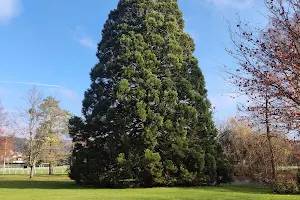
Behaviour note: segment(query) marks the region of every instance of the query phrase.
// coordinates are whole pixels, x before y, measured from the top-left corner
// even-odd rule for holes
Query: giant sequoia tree
[[[91,86],[85,93],[82,111],[85,119],[75,117],[70,120],[69,128],[70,134],[74,141],[73,160],[71,168],[70,177],[79,183],[99,185],[107,187],[130,186],[128,185],[148,187],[152,186],[197,185],[228,181],[230,177],[230,169],[226,158],[216,139],[216,132],[210,110],[210,103],[207,98],[204,78],[198,66],[197,59],[192,55],[195,48],[192,38],[184,32],[184,22],[176,0],[120,0],[117,8],[111,12],[102,32],[102,40],[98,46],[97,56],[99,61],[91,71]]]

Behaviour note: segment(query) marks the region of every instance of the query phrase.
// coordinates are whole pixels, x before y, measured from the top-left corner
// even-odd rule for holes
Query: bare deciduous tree
[[[252,101],[262,97],[272,99],[268,104],[270,109],[272,109],[272,115],[276,116],[277,123],[281,125],[281,128],[285,128],[287,132],[300,130],[300,36],[300,5],[298,0],[265,0],[265,4],[268,11],[267,16],[269,20],[267,27],[263,28],[258,28],[252,27],[250,23],[245,23],[239,20],[236,25],[236,29],[229,25],[229,31],[234,49],[228,49],[229,54],[233,56],[239,64],[239,68],[224,68],[228,75],[228,80],[238,88],[238,92],[248,95]],[[274,105],[273,100],[276,100]],[[266,96],[266,89],[268,94]]]
[[[268,141],[273,174],[273,178],[276,182],[275,155],[274,157],[273,143],[278,136],[278,133],[285,134],[296,137],[295,133],[300,131],[300,46],[300,7],[299,0],[265,0],[265,5],[269,12],[266,15],[269,21],[268,25],[264,28],[256,28],[239,20],[234,28],[230,24],[229,29],[230,36],[234,48],[228,50],[228,53],[236,59],[239,65],[237,68],[224,68],[227,75],[227,80],[237,88],[237,92],[247,95],[250,103],[245,105],[244,110],[250,112],[265,126],[264,128]]]
[[[42,150],[44,141],[44,137],[40,131],[41,127],[41,113],[38,106],[42,103],[43,95],[38,91],[36,87],[31,88],[23,99],[27,103],[27,108],[22,109],[18,109],[18,114],[14,118],[13,123],[13,127],[15,131],[26,138],[25,153],[28,159],[28,163],[30,168],[30,178],[32,178],[35,165],[39,158]]]

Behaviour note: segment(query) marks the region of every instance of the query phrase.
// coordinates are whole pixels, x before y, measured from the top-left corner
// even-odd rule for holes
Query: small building
[[[22,168],[26,165],[25,156],[24,157],[23,153],[19,152],[13,152],[10,157],[9,159],[9,163],[7,164],[9,164],[11,168]]]
[[[18,152],[14,152],[11,156],[11,163],[14,164],[25,164],[24,155],[22,153]]]

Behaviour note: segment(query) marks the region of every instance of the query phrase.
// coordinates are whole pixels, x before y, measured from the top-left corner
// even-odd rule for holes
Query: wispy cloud
[[[8,23],[13,19],[21,14],[23,10],[22,4],[22,0],[0,0],[0,24],[4,24]]]
[[[81,100],[79,95],[78,94],[78,93],[73,90],[69,89],[62,88],[58,90],[60,91],[60,92],[63,97],[71,100]]]
[[[45,89],[45,93],[55,98],[60,101],[60,104],[64,109],[69,111],[78,116],[81,116],[81,111],[82,105],[83,95],[79,95],[78,92],[70,88],[50,88],[46,90]]]
[[[222,94],[218,94],[214,95],[209,98],[211,102],[213,107],[218,111],[229,110],[236,110],[238,104],[242,102],[246,102],[248,100],[247,96],[234,93],[224,93]]]
[[[212,104],[212,106],[216,108],[218,110],[222,110],[234,107],[237,105],[237,101],[234,95],[235,94],[218,94],[214,96],[211,97],[210,100]]]
[[[254,0],[204,0],[208,3],[211,3],[218,7],[225,8],[223,7],[228,7],[240,9],[244,9],[251,8],[253,6]]]
[[[84,27],[78,26],[76,27],[72,30],[71,30],[74,40],[78,42],[81,45],[88,48],[95,49],[97,48],[97,45],[89,35],[87,35],[83,28]]]
[[[243,102],[244,98],[245,97],[238,97],[237,99],[237,95],[232,93],[227,93],[225,94],[214,94],[216,95],[209,96],[213,109],[215,120],[221,120],[221,121],[225,120],[230,116],[235,116],[237,113],[237,106],[239,102]]]
[[[5,90],[4,88],[0,88],[0,99],[3,94],[4,96]]]
[[[195,41],[197,41],[199,39],[200,35],[199,33],[193,30],[187,29],[185,29],[185,32],[189,34],[194,40]]]
[[[47,84],[42,83],[26,82],[10,81],[0,81],[0,83],[8,83],[17,84],[30,85],[43,86],[47,87],[62,88],[66,88],[64,87],[59,85]]]
[[[64,101],[68,102],[68,103],[72,102],[73,103],[77,103],[79,101],[81,104],[81,98],[79,94],[75,91],[71,89],[67,88],[49,88],[51,89],[47,90],[52,96],[56,97],[61,100]]]
[[[78,42],[82,45],[86,47],[88,47],[94,49],[96,48],[96,45],[90,37],[85,37],[78,39]]]

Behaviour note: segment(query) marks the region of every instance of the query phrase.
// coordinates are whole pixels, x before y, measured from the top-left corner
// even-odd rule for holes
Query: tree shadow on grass
[[[29,179],[29,176],[25,175],[0,175],[0,190],[1,188],[12,189],[77,189],[81,188],[80,186],[76,185],[74,181],[69,180],[69,178],[65,175],[51,175],[53,176],[45,175],[37,175],[32,178],[34,179]]]
[[[271,188],[267,186],[262,186],[254,185],[250,184],[248,185],[244,184],[246,185],[227,185],[221,186],[211,187],[212,190],[217,190],[227,192],[240,193],[257,194],[268,194],[272,193],[272,192]]]
[[[40,179],[27,180],[21,179],[23,180],[13,179],[0,179],[0,188],[5,189],[3,188],[10,189],[95,189],[95,187],[86,187],[80,186],[75,184],[75,182],[65,179],[59,180],[60,179],[48,180],[38,180]],[[237,193],[260,194],[268,194],[272,193],[271,189],[270,188],[266,186],[248,185],[223,185],[225,186],[204,187],[188,188],[190,187],[184,188],[175,188],[177,189],[181,189],[186,190],[184,189],[195,190],[201,190],[221,192],[227,193],[228,192]],[[158,188],[154,188],[152,189],[156,189]],[[165,188],[160,188],[163,189]]]
[[[14,189],[77,189],[84,188],[75,184],[75,182],[69,181],[47,181],[27,180],[1,180],[0,183],[0,190],[1,188]]]
[[[251,184],[236,185],[232,184],[224,184],[226,185],[209,186],[191,187],[185,187],[179,188],[177,189],[188,190],[192,190],[190,191],[197,190],[204,190],[210,192],[223,193],[221,192],[228,193],[237,193],[256,194],[273,194],[273,193],[270,187],[266,186],[262,186]]]

